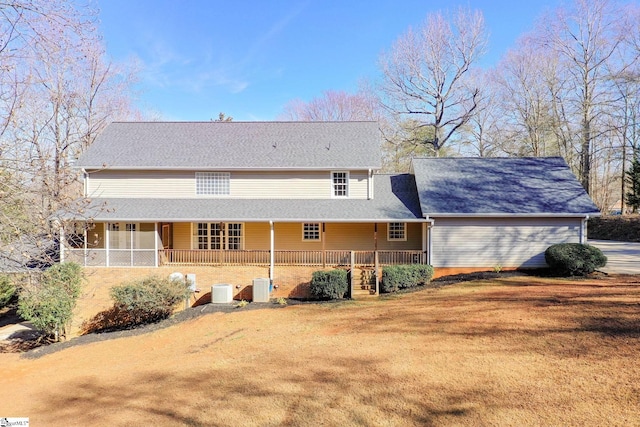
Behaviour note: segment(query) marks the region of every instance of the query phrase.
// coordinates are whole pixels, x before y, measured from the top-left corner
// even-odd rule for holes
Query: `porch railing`
[[[270,250],[195,250],[162,249],[158,253],[158,264],[163,265],[177,265],[190,266],[207,265],[216,266],[231,265],[268,266],[270,262]],[[323,250],[275,250],[274,255],[274,265],[303,266],[349,266],[351,262],[351,255],[353,251],[355,265],[363,266],[375,266],[375,251]],[[150,249],[87,249],[65,249],[65,261],[73,261],[86,266],[155,266],[155,251]],[[424,262],[424,252],[416,250],[379,250],[378,255],[379,265],[406,264],[416,264]]]
[[[160,263],[164,265],[186,265],[190,266],[201,265],[270,265],[270,252],[266,250],[235,250],[231,251],[215,250],[194,250],[164,249],[160,252]],[[274,255],[274,264],[279,265],[302,266],[350,266],[352,250],[275,250]],[[424,255],[422,251],[414,250],[379,250],[378,255],[379,265],[404,264],[415,264],[424,262]],[[353,251],[355,264],[365,266],[375,266],[375,251]]]
[[[143,266],[147,267],[151,266],[155,266],[155,249],[111,249],[108,251],[104,249],[65,249],[64,252],[65,261],[72,261],[85,266]]]

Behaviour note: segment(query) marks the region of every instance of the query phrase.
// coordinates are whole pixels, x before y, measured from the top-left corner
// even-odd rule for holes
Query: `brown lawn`
[[[32,360],[16,354],[0,354],[2,373],[0,416],[29,417],[33,426],[130,426],[134,425],[257,426],[293,425],[297,426],[510,425],[640,425],[640,277],[612,277],[579,281],[517,277],[487,282],[471,282],[384,299],[321,305],[309,305],[208,315],[147,334],[72,347]]]

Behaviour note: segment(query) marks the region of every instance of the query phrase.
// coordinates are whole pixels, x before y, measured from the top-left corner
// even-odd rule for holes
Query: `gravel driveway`
[[[640,274],[640,243],[603,240],[588,240],[589,244],[598,248],[607,256],[608,260],[607,266],[599,270],[612,274]]]

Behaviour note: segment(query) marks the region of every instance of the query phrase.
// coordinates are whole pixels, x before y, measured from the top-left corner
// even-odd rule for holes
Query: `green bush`
[[[401,289],[410,288],[429,283],[433,275],[433,266],[422,264],[412,264],[410,265],[394,265],[384,267],[382,271],[381,292],[386,293],[396,292]]]
[[[65,327],[71,319],[81,290],[82,282],[84,278],[81,265],[73,263],[55,264],[43,273],[41,279],[37,285],[24,288],[20,294],[18,305],[18,315],[31,322],[35,328],[49,336],[53,336],[56,341],[64,334]]]
[[[319,271],[313,272],[310,287],[310,292],[315,298],[324,300],[337,299],[343,298],[348,288],[348,276],[347,271],[339,269],[327,271]]]
[[[17,289],[13,281],[9,275],[3,274],[0,277],[0,309],[6,306],[14,297],[17,293]]]
[[[550,268],[552,273],[561,276],[583,276],[592,273],[597,269],[606,265],[607,259],[600,249],[586,244],[574,243],[564,243],[550,246],[545,252],[545,259]]]
[[[139,280],[126,283],[112,288],[109,294],[114,301],[114,306],[126,320],[121,326],[126,327],[155,322],[169,317],[172,313],[176,304],[189,296],[190,292],[188,284],[180,280],[174,281],[156,276],[150,276]]]

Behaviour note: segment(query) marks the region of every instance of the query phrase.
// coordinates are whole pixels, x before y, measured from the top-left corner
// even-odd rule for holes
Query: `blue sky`
[[[446,2],[406,0],[402,1],[272,0],[257,1],[97,0],[100,11],[100,27],[110,57],[119,62],[134,58],[141,64],[138,87],[138,107],[144,112],[153,111],[164,120],[208,120],[223,112],[237,120],[276,120],[287,102],[296,98],[307,101],[329,90],[355,91],[363,78],[374,82],[378,77],[377,61],[381,52],[390,48],[395,40],[411,26],[418,27],[429,12],[452,10],[461,5],[483,11],[490,36],[489,50],[483,61],[485,67],[493,66],[523,32],[529,31],[541,13],[558,5],[558,1],[451,0]]]

